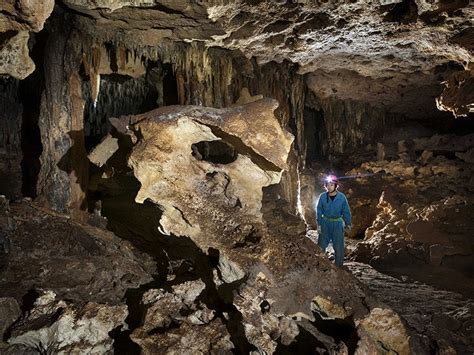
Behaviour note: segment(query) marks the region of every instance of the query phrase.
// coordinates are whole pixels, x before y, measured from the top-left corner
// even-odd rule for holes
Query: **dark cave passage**
[[[19,98],[23,107],[23,117],[21,131],[21,143],[23,155],[22,165],[22,195],[29,197],[36,198],[36,187],[38,176],[40,169],[40,157],[42,153],[41,135],[38,122],[40,114],[41,101],[42,93],[44,89],[43,62],[45,45],[48,36],[47,31],[43,31],[34,36],[34,43],[31,55],[37,68],[34,73],[21,82],[19,89]]]

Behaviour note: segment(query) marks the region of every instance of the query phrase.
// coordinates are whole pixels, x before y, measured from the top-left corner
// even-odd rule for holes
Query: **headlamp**
[[[329,175],[325,177],[324,180],[326,184],[328,183],[332,183],[337,184],[338,182],[338,178],[336,176],[332,175]]]

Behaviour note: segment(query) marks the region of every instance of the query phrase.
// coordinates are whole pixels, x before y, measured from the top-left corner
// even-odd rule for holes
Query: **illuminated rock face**
[[[286,61],[298,65],[299,74],[307,74],[308,87],[322,98],[368,102],[378,107],[414,118],[429,117],[437,113],[433,98],[441,93],[440,85],[451,73],[463,71],[472,60],[472,20],[474,11],[467,0],[449,4],[440,1],[360,1],[343,4],[336,1],[314,2],[305,1],[290,3],[270,1],[202,1],[168,1],[66,0],[65,4],[84,16],[77,16],[78,27],[98,43],[104,42],[121,44],[130,49],[161,48],[166,41],[204,42],[207,48],[223,48],[244,53],[249,58],[254,56],[259,64],[275,61],[280,63]]]
[[[278,182],[292,141],[291,135],[281,129],[273,113],[277,106],[275,100],[263,99],[242,106],[220,109],[191,106],[170,106],[139,115],[111,120],[117,131],[130,135],[135,144],[129,158],[129,165],[142,185],[136,197],[137,202],[151,201],[161,208],[160,230],[165,234],[189,237],[203,251],[217,260],[213,283],[235,290],[239,296],[233,296],[232,304],[242,315],[241,324],[246,341],[254,347],[268,353],[274,352],[279,344],[291,344],[299,333],[298,319],[314,320],[314,312],[328,318],[362,320],[367,318],[371,309],[381,305],[367,294],[351,275],[337,268],[325,258],[320,257],[318,248],[302,233],[293,233],[267,215],[264,220],[261,212],[262,188]],[[157,304],[149,306],[148,324],[134,332],[133,337],[147,351],[182,346],[173,342],[173,333],[180,334],[186,329],[191,332],[200,331],[190,321],[178,320],[182,328],[167,334],[154,336],[156,344],[145,339],[146,328],[161,327],[175,317],[181,305],[180,300],[174,309],[156,313],[156,309],[165,309]],[[382,340],[385,347],[404,353],[408,343],[408,339],[402,346],[387,339],[383,340],[364,322],[353,332],[370,333],[370,345]],[[208,316],[207,324],[200,329],[209,333],[209,340],[221,324]],[[171,306],[176,303],[175,295],[157,293],[156,299],[168,299]],[[337,348],[337,342],[329,336],[326,343],[327,348]],[[228,351],[228,342],[220,345]],[[142,302],[149,304],[148,295]]]
[[[440,83],[446,80],[452,73],[466,70],[472,60],[472,20],[474,11],[467,0],[447,4],[441,1],[360,1],[344,4],[335,1],[282,3],[271,1],[247,2],[225,1],[190,1],[126,0],[64,0],[65,11],[74,10],[74,25],[96,44],[106,44],[109,48],[122,46],[131,51],[162,48],[166,41],[203,42],[207,48],[221,48],[243,52],[248,58],[254,57],[260,63],[288,61],[297,65],[299,74],[307,74],[308,87],[322,98],[370,102],[379,108],[414,118],[427,117],[437,114],[433,98],[441,93]],[[8,0],[0,9],[0,32],[17,31],[39,31],[52,12],[54,1]],[[17,75],[15,71],[5,68],[2,73]],[[473,101],[462,101],[461,106],[471,105]],[[27,67],[27,61],[22,61],[22,67]],[[446,102],[445,107],[453,106]]]
[[[44,23],[53,10],[54,4],[54,0],[39,0],[35,1],[31,0],[5,0],[0,6],[1,13],[0,18],[0,32],[13,31],[32,31],[37,32],[43,29]]]
[[[223,240],[213,244],[214,235],[218,236],[230,232],[245,221],[251,223],[259,221],[263,187],[279,182],[282,170],[286,167],[286,160],[292,140],[291,135],[282,130],[272,112],[277,106],[275,101],[267,99],[258,101],[244,106],[221,110],[189,106],[181,106],[162,108],[143,115],[133,116],[133,124],[128,127],[139,133],[140,139],[130,156],[129,163],[142,186],[136,198],[138,203],[150,199],[164,208],[161,224],[165,232],[193,237],[204,250],[208,247],[218,247]]]
[[[17,79],[23,79],[33,72],[35,68],[35,66],[28,53],[28,41],[29,37],[28,32],[22,31],[17,34],[6,41],[0,49],[0,74],[8,74]]]
[[[0,6],[0,74],[6,74],[18,79],[23,79],[29,75],[35,70],[35,66],[32,60],[29,56],[28,41],[30,35],[29,31],[37,32],[43,29],[44,23],[53,11],[54,4],[54,0],[40,0],[36,1],[28,0],[5,0]]]
[[[471,68],[470,70],[460,71],[453,74],[444,82],[445,88],[437,101],[437,105],[440,110],[451,111],[456,116],[467,116],[467,114],[474,111],[474,82],[473,69]]]
[[[80,307],[68,305],[66,301],[56,299],[56,294],[52,291],[44,291],[35,301],[34,307],[19,323],[14,325],[11,330],[11,336],[8,341],[10,345],[7,350],[12,351],[19,350],[14,346],[22,346],[29,350],[36,349],[43,351],[54,351],[58,353],[106,353],[112,351],[113,339],[108,335],[112,330],[123,325],[128,312],[125,305],[113,306],[90,302]]]

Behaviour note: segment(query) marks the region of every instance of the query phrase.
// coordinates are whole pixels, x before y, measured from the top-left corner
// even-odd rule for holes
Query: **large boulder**
[[[282,172],[286,167],[286,160],[292,140],[292,136],[282,130],[273,113],[277,105],[275,100],[263,99],[246,105],[223,109],[216,109],[192,106],[174,106],[162,108],[140,115],[111,120],[117,131],[129,135],[135,144],[129,158],[129,165],[142,185],[136,197],[137,202],[151,201],[161,208],[160,231],[165,234],[187,236],[204,252],[216,260],[214,282],[219,288],[237,292],[231,303],[241,315],[244,335],[251,346],[269,353],[274,352],[279,344],[291,344],[300,332],[296,320],[315,321],[315,313],[326,319],[365,319],[378,304],[350,274],[337,268],[320,254],[318,247],[304,235],[304,229],[297,233],[275,227],[270,214],[261,212],[263,187],[278,183]],[[180,307],[179,297],[163,294],[175,307],[167,311],[172,316],[153,311],[150,316],[157,325],[156,330],[168,325]],[[385,347],[403,353],[406,349],[372,332],[372,327],[365,327],[373,340],[387,343]],[[142,329],[132,335],[140,340]],[[150,306],[150,310],[162,308]],[[148,350],[150,345],[143,344]]]

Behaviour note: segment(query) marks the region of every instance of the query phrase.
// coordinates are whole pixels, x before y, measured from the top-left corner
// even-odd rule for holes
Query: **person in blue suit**
[[[337,177],[333,175],[328,175],[325,180],[325,187],[327,191],[321,194],[318,201],[316,210],[318,227],[318,244],[325,253],[330,241],[332,241],[335,254],[335,264],[342,267],[344,258],[344,229],[348,232],[351,230],[352,224],[350,208],[346,196],[337,190],[338,185],[338,181]]]

